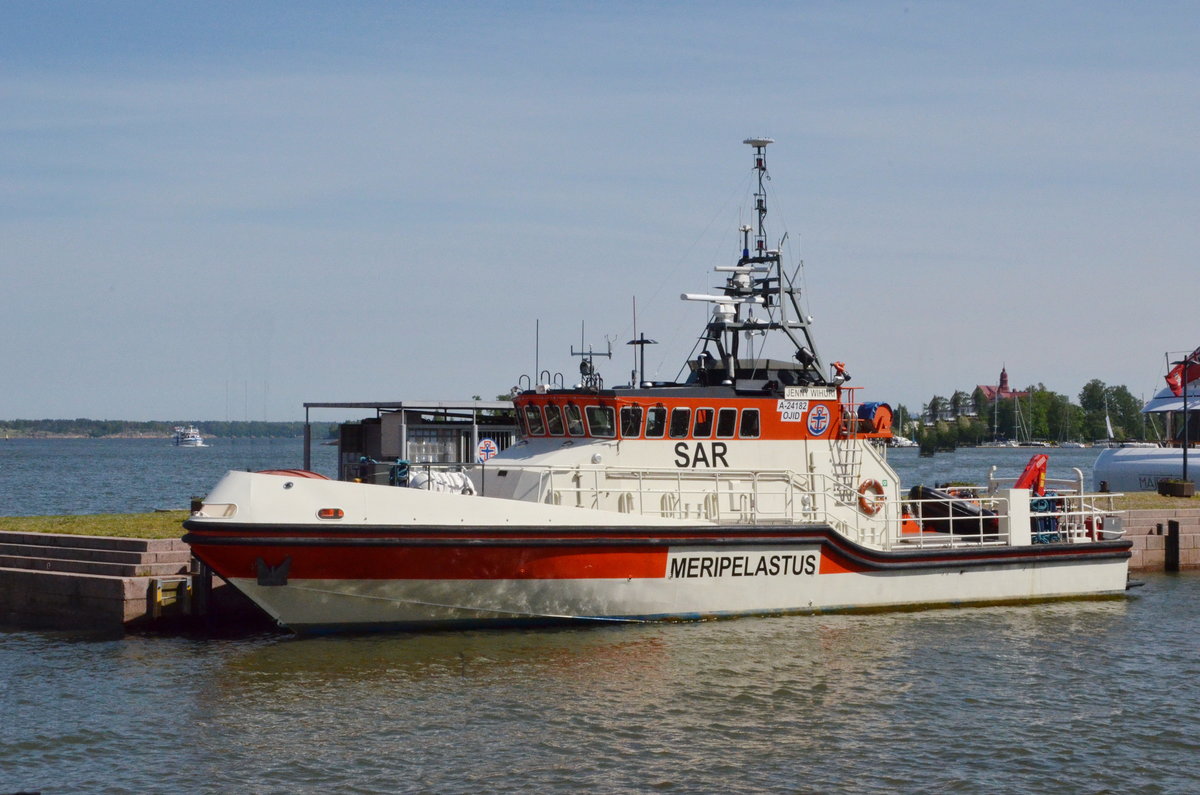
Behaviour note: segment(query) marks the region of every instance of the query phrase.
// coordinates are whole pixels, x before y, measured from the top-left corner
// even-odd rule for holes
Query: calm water
[[[181,448],[164,439],[9,439],[0,441],[0,516],[144,512],[160,509],[187,510],[191,496],[203,496],[228,469],[298,468],[303,462],[303,440],[295,439],[208,440],[209,448]],[[313,468],[329,476],[336,475],[336,447],[313,444]]]
[[[1146,587],[1124,600],[889,614],[751,619],[693,624],[302,639],[281,635],[218,639],[139,636],[107,641],[50,633],[0,633],[0,789],[57,792],[245,791],[250,792],[522,792],[528,791],[799,792],[1195,792],[1200,771],[1200,648],[1200,577],[1151,575]]]
[[[0,632],[0,792],[161,792],[166,790],[276,792],[662,791],[667,792],[1195,792],[1200,770],[1200,577],[1150,575],[1145,586],[1123,600],[903,613],[758,619],[689,624],[298,639],[282,634],[206,638],[139,635],[113,640],[69,633]],[[179,450],[162,441],[0,442],[0,514],[144,510],[184,506],[230,468],[293,467],[301,463],[300,441],[223,443],[208,449]],[[914,451],[892,452],[903,482],[981,479],[988,460],[1000,458],[1014,475],[1032,451],[980,450],[919,459]],[[1051,452],[1051,466],[1090,465],[1094,450]],[[321,470],[332,470],[333,448],[313,448]]]
[[[179,448],[162,439],[10,440],[0,440],[0,516],[143,512],[164,508],[186,510],[191,496],[202,496],[230,469],[298,468],[303,463],[303,443],[301,439],[211,440],[207,448]],[[891,450],[888,455],[904,486],[951,481],[984,482],[990,465],[998,464],[1001,473],[1016,478],[1036,449],[967,449],[922,459],[915,448]],[[1050,477],[1071,477],[1071,467],[1082,468],[1090,488],[1091,470],[1098,451],[1090,449],[1050,451]],[[314,445],[312,449],[313,469],[329,476],[336,475],[336,446]]]

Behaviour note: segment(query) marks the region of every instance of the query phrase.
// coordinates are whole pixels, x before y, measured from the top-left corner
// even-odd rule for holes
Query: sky
[[[56,2],[8,0],[0,14],[0,419],[298,420],[306,402],[491,399],[544,369],[574,382],[581,344],[615,352],[596,366],[610,386],[630,380],[635,327],[659,343],[646,350],[647,378],[673,380],[706,322],[708,308],[678,298],[719,284],[712,268],[735,260],[752,188],[750,136],[771,136],[768,232],[800,275],[821,355],[845,362],[863,399],[918,407],[932,397],[996,382],[1005,365],[1014,389],[1037,383],[1073,397],[1093,377],[1146,397],[1162,386],[1166,358],[1200,346],[1194,291],[1200,239],[1200,5],[1192,3],[972,2]]]

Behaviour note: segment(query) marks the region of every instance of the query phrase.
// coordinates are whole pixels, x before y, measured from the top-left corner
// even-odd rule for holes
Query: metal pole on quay
[[[1182,401],[1183,423],[1182,444],[1183,448],[1182,459],[1182,471],[1181,480],[1185,482],[1188,480],[1188,450],[1190,443],[1188,393],[1189,381],[1189,367],[1196,363],[1193,358],[1194,354],[1182,360],[1171,363],[1182,368],[1181,378],[1182,382]]]
[[[1183,433],[1182,480],[1186,482],[1188,478],[1188,451],[1190,444],[1189,418],[1188,403],[1188,388],[1189,384],[1188,377],[1190,358],[1184,361],[1183,380],[1183,414],[1184,418]]]

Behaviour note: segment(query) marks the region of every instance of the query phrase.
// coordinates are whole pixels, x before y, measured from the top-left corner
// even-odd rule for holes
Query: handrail
[[[1077,493],[1083,493],[1085,489],[1085,482],[1083,473],[1077,466],[1071,469],[1075,474],[1075,478],[1055,478],[1047,477],[1043,480],[1047,488],[1058,487],[1062,489],[1070,489]],[[995,477],[999,466],[993,465],[989,470],[987,487],[988,493],[994,493],[1000,488],[1001,484],[1010,481],[1015,482],[1018,476],[1002,478]]]
[[[962,489],[952,498],[881,500],[877,512],[867,512],[854,491],[846,495],[844,482],[825,473],[802,474],[792,470],[710,470],[504,463],[503,470],[537,474],[528,498],[547,503],[725,525],[774,524],[827,524],[852,541],[878,549],[996,545],[1023,543],[1081,542],[1119,537],[1124,531],[1110,517],[1118,516],[1113,494],[1090,494],[1068,488],[1042,497],[1035,496],[1015,516],[1028,518],[1030,529],[1017,534],[1009,524],[1011,491],[997,489],[989,478],[989,486]],[[444,465],[448,469],[484,472],[493,466]],[[1082,486],[1082,474],[1077,470],[1078,480],[1069,483]],[[421,465],[436,470],[438,465]]]

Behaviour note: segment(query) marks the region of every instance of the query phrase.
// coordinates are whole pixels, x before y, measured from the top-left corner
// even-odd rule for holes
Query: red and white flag
[[[1197,348],[1182,362],[1173,367],[1164,378],[1175,397],[1182,396],[1184,391],[1184,369],[1188,368],[1189,382],[1200,378],[1200,348]]]

